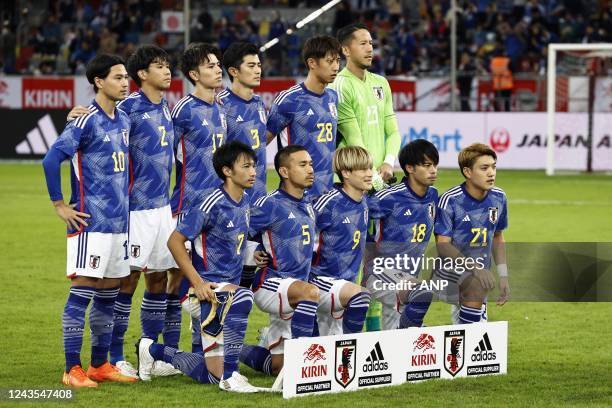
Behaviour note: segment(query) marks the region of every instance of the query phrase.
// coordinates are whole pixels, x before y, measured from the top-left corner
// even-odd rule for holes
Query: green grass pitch
[[[72,406],[195,406],[272,406],[276,405],[367,406],[409,405],[415,407],[460,406],[612,406],[612,303],[514,303],[510,302],[502,308],[492,305],[489,312],[490,320],[509,320],[508,375],[454,380],[440,380],[348,393],[300,398],[287,402],[280,396],[271,394],[241,395],[222,393],[214,386],[198,384],[184,376],[154,379],[151,383],[123,384],[103,384],[95,390],[77,390]],[[64,226],[54,213],[47,195],[41,166],[37,164],[1,164],[0,171],[2,282],[2,334],[0,338],[0,388],[59,388],[64,363],[61,330],[61,316],[68,288],[65,272],[65,251]],[[505,238],[513,242],[612,241],[612,178],[602,175],[545,177],[542,172],[499,171],[497,184],[506,191],[509,198],[510,227]],[[135,363],[133,345],[139,334],[139,307],[143,289],[141,284],[134,299],[134,306],[126,339],[126,356]],[[449,324],[448,305],[435,302],[426,318],[426,325]],[[458,171],[445,170],[440,172],[437,188],[442,192],[461,181]],[[247,341],[254,342],[258,328],[266,323],[266,317],[257,310],[249,321]],[[243,366],[242,371],[258,386],[270,386],[274,380],[255,373]],[[181,344],[187,349],[190,336],[184,323]],[[87,366],[89,343],[85,335],[83,362]],[[63,181],[67,193],[68,172],[65,165]],[[268,185],[277,185],[277,178],[272,173]],[[0,405],[9,405],[5,399]]]

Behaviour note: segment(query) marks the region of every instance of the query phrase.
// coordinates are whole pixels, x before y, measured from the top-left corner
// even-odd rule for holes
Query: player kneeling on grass
[[[253,293],[249,289],[238,286],[241,276],[249,225],[249,206],[250,200],[244,190],[253,186],[256,174],[256,155],[250,147],[234,141],[218,148],[213,157],[214,170],[223,181],[222,186],[204,191],[201,202],[187,211],[168,241],[168,246],[178,266],[193,286],[194,292],[199,300],[204,354],[183,352],[177,349],[154,343],[152,339],[142,338],[137,345],[139,360],[139,375],[142,380],[150,380],[154,360],[163,360],[201,383],[219,383],[219,389],[234,392],[258,392],[257,388],[248,383],[247,379],[239,373],[238,360],[242,346],[253,301]],[[193,242],[192,260],[185,247],[187,239]]]
[[[113,308],[119,291],[120,279],[130,275],[129,260],[127,249],[129,164],[128,153],[128,138],[130,123],[128,116],[116,108],[116,103],[128,95],[128,75],[122,59],[114,55],[100,54],[88,64],[86,74],[88,81],[94,86],[95,96],[90,113],[68,124],[44,158],[43,163],[49,194],[58,215],[68,226],[67,275],[72,282],[62,318],[62,325],[66,366],[62,381],[66,385],[76,387],[96,387],[98,381],[133,382],[138,379],[122,375],[116,367],[107,360],[113,328]],[[92,305],[89,315],[91,334],[91,363],[86,375],[81,366],[80,353],[82,345],[86,311],[91,301]],[[64,203],[61,188],[61,162],[71,158],[71,176],[72,194],[69,206]]]
[[[270,327],[263,341],[266,347],[252,346],[244,346],[240,358],[242,362],[256,370],[269,374],[278,374],[283,364],[284,339],[312,337],[319,299],[319,291],[317,287],[307,282],[310,271],[313,251],[315,224],[315,215],[311,202],[305,190],[313,185],[314,178],[313,163],[309,154],[303,146],[291,145],[282,149],[276,154],[274,162],[276,170],[281,179],[281,187],[256,202],[252,209],[250,230],[253,237],[262,232],[265,249],[270,254],[271,262],[256,274],[253,286],[256,304],[261,310],[270,314]]]
[[[496,177],[496,153],[487,145],[476,143],[463,149],[459,154],[458,160],[460,171],[467,181],[449,190],[440,197],[435,227],[436,242],[439,255],[444,260],[443,265],[452,263],[453,267],[435,268],[433,278],[447,281],[448,285],[440,294],[441,299],[454,305],[453,323],[458,324],[474,323],[486,319],[486,297],[495,284],[495,280],[491,271],[491,254],[498,268],[500,296],[496,304],[503,305],[508,300],[510,292],[506,262],[505,244],[503,234],[508,225],[506,196],[503,190],[494,186]]]
[[[357,278],[365,249],[369,212],[366,192],[372,188],[372,160],[365,148],[353,146],[341,148],[335,152],[333,159],[333,167],[341,182],[330,191],[320,197],[314,205],[318,238],[318,242],[309,281],[320,289],[320,301],[318,311],[318,327],[320,335],[329,335],[361,332],[370,303],[370,295],[366,289],[354,283]]]
[[[433,144],[425,140],[416,140],[403,147],[399,154],[399,161],[405,176],[399,184],[375,194],[380,218],[376,224],[374,243],[368,245],[367,258],[364,268],[365,275],[364,280],[374,299],[378,300],[383,304],[382,319],[383,330],[412,327],[420,327],[432,300],[433,295],[431,291],[421,287],[418,277],[422,264],[414,262],[423,259],[434,225],[438,194],[433,185],[437,178],[438,152]],[[383,264],[398,258],[409,261],[390,268],[382,268]]]

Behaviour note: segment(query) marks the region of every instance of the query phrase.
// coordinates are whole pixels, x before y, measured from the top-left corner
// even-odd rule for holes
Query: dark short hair
[[[290,145],[283,148],[279,150],[276,154],[274,158],[274,164],[276,172],[280,175],[279,171],[280,167],[286,167],[288,163],[291,154],[302,151],[308,151],[305,147],[301,145],[293,144],[295,145]]]
[[[109,74],[112,67],[116,65],[125,65],[124,61],[120,56],[104,53],[96,55],[87,65],[86,74],[89,83],[93,85],[94,92],[97,93],[98,89],[94,82],[95,78],[105,79]]]
[[[216,55],[219,60],[221,59],[221,54],[219,49],[211,44],[203,43],[192,43],[184,51],[179,60],[179,68],[183,74],[192,85],[195,85],[195,81],[189,76],[189,71],[197,71],[199,65],[209,61],[209,55],[211,54]]]
[[[341,28],[337,32],[337,38],[341,45],[346,45],[352,39],[354,32],[362,29],[368,31],[368,28],[364,24],[360,23],[353,23]]]
[[[259,51],[256,45],[248,42],[234,42],[227,48],[223,54],[222,61],[223,66],[226,70],[231,81],[233,81],[233,77],[229,73],[229,68],[233,67],[239,70],[245,56],[252,55],[259,55]]]
[[[340,56],[341,54],[341,46],[336,38],[329,36],[314,36],[316,37],[309,38],[304,45],[302,51],[302,59],[305,65],[308,66],[307,62],[309,58],[313,58],[317,60],[324,58],[330,53]]]
[[[256,154],[251,147],[243,143],[236,141],[232,141],[220,146],[213,155],[213,166],[218,177],[225,181],[226,177],[222,168],[227,167],[231,169],[238,159],[243,155],[254,160],[257,164],[257,158]]]
[[[399,154],[399,162],[402,169],[407,176],[406,165],[416,166],[424,163],[426,159],[431,160],[436,166],[439,162],[439,154],[437,148],[430,142],[424,139],[417,139],[405,145],[401,150]]]
[[[151,63],[165,63],[170,61],[170,58],[166,51],[154,45],[143,45],[139,47],[128,57],[126,67],[130,76],[140,88],[142,86],[142,82],[138,75],[138,71],[143,70],[148,70]]]

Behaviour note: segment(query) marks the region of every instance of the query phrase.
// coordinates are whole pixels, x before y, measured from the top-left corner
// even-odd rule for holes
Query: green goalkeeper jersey
[[[358,78],[345,67],[338,75],[331,87],[338,92],[338,133],[339,147],[346,146],[360,146],[366,148],[372,156],[374,166],[377,170],[384,162],[393,165],[400,149],[400,137],[397,124],[396,116],[393,109],[392,93],[387,80],[382,76],[366,71],[364,82]]]

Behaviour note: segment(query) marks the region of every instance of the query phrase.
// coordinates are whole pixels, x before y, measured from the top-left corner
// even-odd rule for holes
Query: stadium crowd
[[[3,12],[0,42],[2,69],[6,74],[83,74],[85,65],[99,52],[117,53],[127,58],[139,43],[153,43],[167,50],[175,60],[183,48],[182,36],[160,32],[160,11],[165,10],[181,10],[183,1],[126,0],[118,2],[103,0],[81,1],[59,0],[47,1],[19,1]],[[458,50],[471,60],[470,69],[476,73],[487,73],[490,59],[496,53],[505,53],[510,59],[513,72],[543,73],[545,69],[546,45],[551,42],[591,43],[612,41],[612,0],[458,0]],[[334,11],[333,24],[317,26],[316,22],[295,34],[283,38],[280,46],[272,47],[266,54],[265,75],[304,75],[304,69],[299,62],[299,52],[305,40],[315,32],[330,34],[350,22],[360,21],[370,28],[377,46],[373,72],[390,75],[447,75],[450,65],[450,0],[351,0],[342,2]],[[282,34],[294,22],[284,21],[281,9],[320,6],[324,1],[263,1],[252,3],[219,2],[213,7],[221,9],[220,18],[213,18],[206,1],[192,1],[193,17],[190,29],[192,41],[214,42],[223,50],[235,41],[240,40],[261,44]],[[257,20],[251,16],[254,7],[270,8],[270,17]]]

